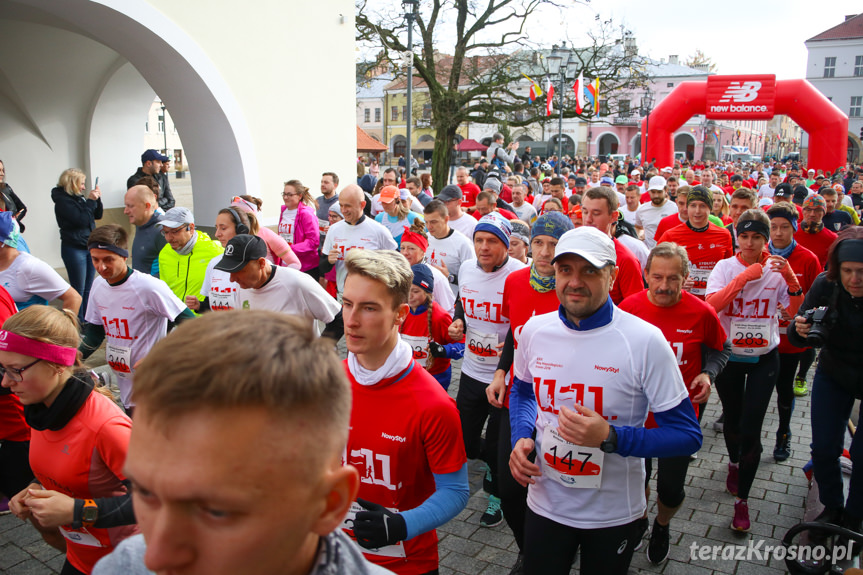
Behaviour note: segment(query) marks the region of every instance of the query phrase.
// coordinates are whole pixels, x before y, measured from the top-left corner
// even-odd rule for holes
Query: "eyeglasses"
[[[180,228],[174,229],[169,229],[163,228],[160,233],[165,237],[177,235],[183,231],[190,229],[188,225]]]
[[[296,193],[289,193],[283,192],[282,195],[283,198],[292,197],[296,197],[300,195]]]
[[[17,382],[23,381],[23,372],[32,367],[41,361],[41,359],[36,359],[35,361],[21,368],[13,368],[0,365],[0,378],[4,377],[8,377],[10,381]]]

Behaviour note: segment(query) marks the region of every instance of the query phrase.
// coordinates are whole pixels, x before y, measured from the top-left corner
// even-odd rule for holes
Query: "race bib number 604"
[[[467,351],[474,356],[475,360],[481,363],[488,363],[492,362],[497,363],[497,352],[498,338],[496,334],[488,334],[480,332],[470,327],[467,332],[465,341]]]

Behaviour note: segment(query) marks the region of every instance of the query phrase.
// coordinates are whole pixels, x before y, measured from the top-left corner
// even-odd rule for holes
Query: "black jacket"
[[[69,246],[86,249],[89,235],[96,226],[95,221],[102,218],[103,208],[101,198],[97,200],[90,200],[80,195],[70,196],[62,187],[55,187],[51,192],[51,197],[55,204],[55,215],[60,231],[61,243]]]
[[[23,219],[27,212],[27,208],[21,200],[7,183],[0,185],[0,193],[2,196],[7,211],[11,212],[15,217],[19,224],[20,230],[23,233],[25,229],[24,225],[21,220]]]
[[[159,172],[152,176],[159,185],[160,189],[157,200],[159,207],[166,211],[175,206],[175,200],[172,194],[168,174]],[[140,166],[135,173],[127,179],[127,189],[132,187],[137,184],[138,180],[149,175],[143,172]]]
[[[807,310],[822,306],[829,308],[826,320],[827,332],[819,360],[819,369],[823,369],[841,387],[859,399],[863,399],[863,355],[860,351],[859,343],[863,337],[863,298],[853,298],[839,283],[827,280],[825,272],[816,278],[797,314],[802,316]],[[793,321],[787,331],[789,342],[796,347],[807,347],[806,340],[798,335]]]

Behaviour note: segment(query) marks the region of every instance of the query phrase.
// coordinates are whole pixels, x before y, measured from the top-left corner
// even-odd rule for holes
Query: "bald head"
[[[363,209],[365,205],[365,195],[361,188],[355,184],[349,184],[340,192],[338,199],[340,208],[345,221],[350,224],[354,224],[359,220],[363,213]]]
[[[124,214],[128,216],[130,223],[136,226],[141,226],[147,223],[152,217],[157,205],[155,195],[150,188],[144,185],[135,185],[127,190],[124,199]]]

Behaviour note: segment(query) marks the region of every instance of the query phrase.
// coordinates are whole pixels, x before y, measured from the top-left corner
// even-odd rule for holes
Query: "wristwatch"
[[[84,527],[92,527],[94,523],[98,520],[98,508],[94,500],[85,498],[82,510],[82,523]]]
[[[447,280],[448,278],[449,283],[454,284],[456,283],[456,276],[452,274],[449,274]]]
[[[617,434],[614,426],[609,426],[609,434],[607,438],[601,443],[600,448],[604,453],[614,453],[617,448]]]

